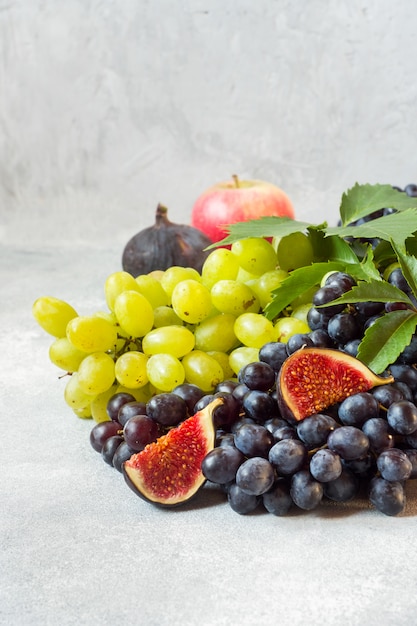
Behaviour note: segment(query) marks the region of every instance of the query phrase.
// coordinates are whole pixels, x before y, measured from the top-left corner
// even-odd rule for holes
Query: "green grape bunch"
[[[193,268],[174,266],[165,270],[135,277],[124,271],[116,271],[107,277],[104,286],[104,298],[107,309],[80,316],[70,304],[51,296],[42,296],[33,303],[33,316],[40,326],[54,338],[49,350],[50,361],[65,373],[64,399],[78,417],[92,418],[98,422],[107,420],[106,403],[113,394],[123,391],[130,393],[139,401],[147,401],[154,395],[171,391],[183,382],[192,383],[209,394],[223,380],[236,378],[239,371],[246,363],[257,359],[260,347],[267,341],[276,341],[278,337],[277,323],[265,318],[264,311],[273,298],[273,292],[288,276],[288,272],[279,269],[277,253],[271,242],[261,236],[238,241],[228,249],[220,247],[210,251],[200,273]],[[284,317],[291,319],[288,309]]]

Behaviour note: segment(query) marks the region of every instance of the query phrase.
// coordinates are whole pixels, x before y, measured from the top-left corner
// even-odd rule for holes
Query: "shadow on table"
[[[367,497],[366,493],[360,493],[355,499],[349,502],[335,502],[330,500],[324,499],[320,505],[314,511],[306,511],[293,506],[284,517],[296,517],[308,514],[313,514],[317,517],[325,519],[332,519],[345,518],[365,512],[375,512],[374,507],[370,503]],[[196,495],[190,502],[170,510],[176,511],[199,510],[224,505],[228,506],[226,494],[216,485],[207,483]],[[396,517],[413,517],[417,516],[417,480],[411,480],[407,485],[407,504],[404,512]],[[262,506],[258,506],[254,511],[246,516],[270,515]]]

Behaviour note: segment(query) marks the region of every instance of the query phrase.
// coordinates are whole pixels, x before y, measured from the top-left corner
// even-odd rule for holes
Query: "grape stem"
[[[136,338],[128,337],[130,338],[125,338],[124,337],[124,342],[122,346],[119,350],[114,352],[115,359],[116,358],[117,358],[125,352],[126,352],[128,347],[130,344],[134,344],[135,348],[139,351],[141,350],[141,343],[140,339]],[[122,335],[118,335],[118,339],[123,339]]]
[[[328,447],[327,443],[321,446],[308,450],[308,457],[311,458],[316,452],[320,450],[327,449]]]

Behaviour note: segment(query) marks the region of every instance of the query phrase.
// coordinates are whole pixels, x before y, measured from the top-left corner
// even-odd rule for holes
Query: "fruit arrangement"
[[[78,417],[94,419],[89,439],[93,449],[125,477],[126,483],[143,499],[161,506],[178,506],[193,497],[207,481],[223,491],[233,511],[245,515],[259,508],[280,516],[294,507],[308,511],[316,508],[324,499],[343,503],[365,494],[372,506],[387,515],[398,515],[406,506],[406,481],[417,477],[417,239],[417,196],[414,184],[402,190],[386,185],[356,185],[342,196],[339,226],[315,225],[295,220],[292,216],[268,216],[229,224],[227,237],[208,248],[200,269],[175,265],[134,275],[123,269],[108,276],[104,288],[107,310],[80,317],[73,306],[49,295],[37,298],[32,313],[41,327],[54,337],[49,352],[50,360],[65,373],[64,399]]]

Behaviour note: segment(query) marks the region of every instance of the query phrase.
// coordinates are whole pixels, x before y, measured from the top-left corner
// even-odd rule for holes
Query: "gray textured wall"
[[[341,193],[356,182],[381,182],[402,185],[417,181],[415,124],[417,108],[415,1],[411,0],[297,0],[0,0],[0,242],[18,241],[24,244],[90,242],[96,245],[118,245],[134,232],[152,223],[156,202],[168,204],[174,221],[188,221],[193,200],[208,186],[233,174],[266,179],[283,187],[293,200],[299,219],[335,222]]]

